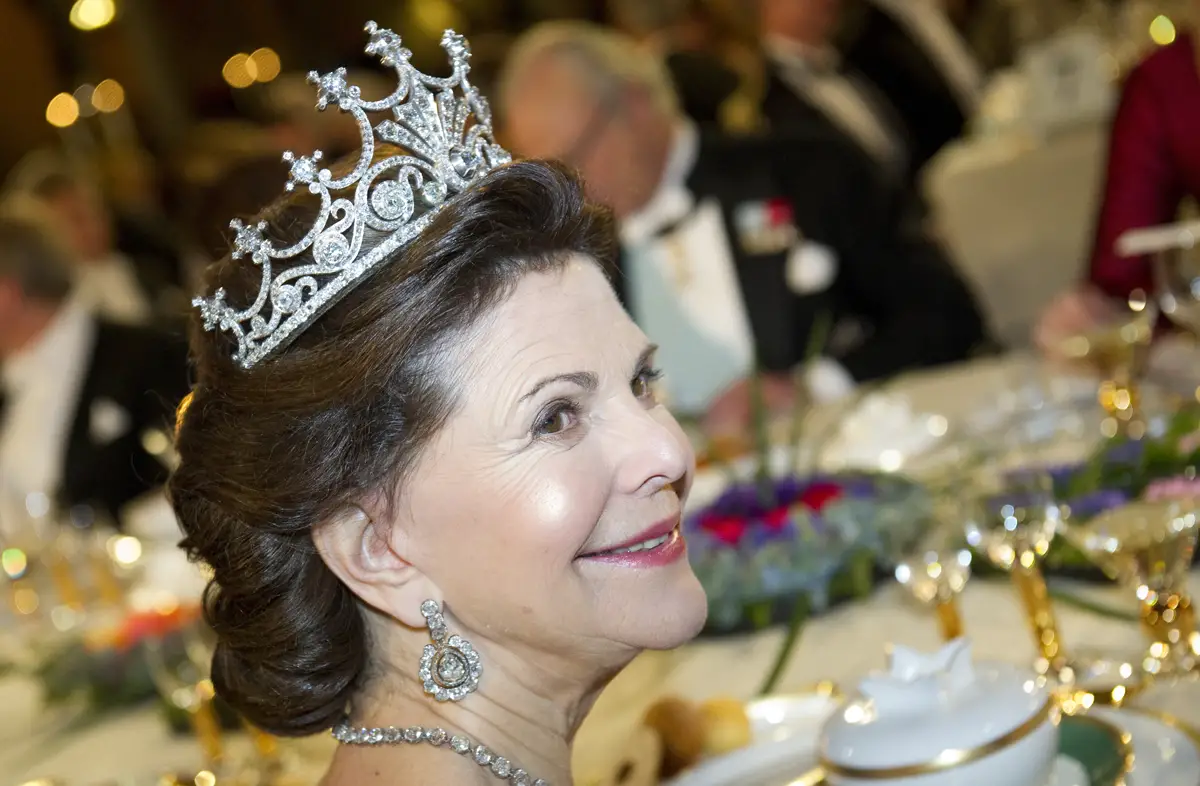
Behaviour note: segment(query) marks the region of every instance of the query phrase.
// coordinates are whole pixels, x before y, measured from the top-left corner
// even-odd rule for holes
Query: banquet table
[[[39,707],[36,687],[13,677],[0,681],[0,786],[15,786],[39,778],[57,778],[69,786],[150,785],[158,772],[200,767],[201,754],[191,739],[170,736],[155,709],[146,708],[118,714],[93,727],[69,733],[56,732],[57,719]],[[774,658],[784,633],[777,628],[749,635],[700,640],[671,652],[648,652],[636,659],[604,692],[578,734],[576,749],[576,783],[584,786],[607,770],[652,701],[669,694],[698,700],[716,696],[751,699]],[[909,600],[901,588],[887,584],[862,601],[844,604],[808,622],[780,685],[781,692],[796,692],[820,680],[829,680],[851,689],[858,677],[885,664],[885,645],[894,642],[931,650],[939,645],[937,624],[930,613]],[[994,402],[998,391],[1047,373],[1036,361],[1016,355],[906,377],[895,385],[920,410],[943,414],[951,424]],[[1033,662],[1034,646],[1011,588],[1004,580],[976,580],[968,586],[961,600],[962,616],[976,657],[1023,663]],[[1127,652],[1141,641],[1137,625],[1065,605],[1057,611],[1066,647],[1108,647]],[[1200,687],[1193,689],[1148,691],[1140,700],[1200,724]],[[316,783],[333,742],[322,736],[298,743],[292,750],[305,782]],[[1134,611],[1135,599],[1111,587],[1096,590],[1108,604]]]

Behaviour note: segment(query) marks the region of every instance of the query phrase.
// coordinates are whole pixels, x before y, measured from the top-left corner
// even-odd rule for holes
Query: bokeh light
[[[249,87],[257,80],[257,67],[253,60],[246,53],[237,53],[227,60],[222,70],[222,75],[224,79],[231,87],[239,89]]]
[[[11,579],[19,579],[25,574],[28,567],[28,558],[23,550],[16,548],[8,548],[0,553],[0,569]]]
[[[104,27],[113,21],[116,13],[115,0],[75,0],[69,14],[69,21],[76,28],[85,31],[91,31]]]
[[[59,128],[65,128],[74,124],[79,117],[79,107],[74,97],[68,93],[60,93],[50,100],[46,112],[46,119],[52,125]]]
[[[125,91],[121,84],[113,79],[105,79],[98,84],[92,94],[92,104],[96,110],[105,113],[115,112],[123,106],[125,99]]]
[[[1170,44],[1176,40],[1176,29],[1171,19],[1164,15],[1158,15],[1151,23],[1149,29],[1150,36],[1154,43],[1160,46],[1165,46]]]
[[[110,557],[119,564],[125,566],[133,565],[141,558],[143,551],[141,542],[137,538],[130,536],[113,536],[106,544]]]
[[[254,66],[256,80],[261,83],[267,83],[278,77],[281,71],[281,61],[279,55],[272,49],[264,47],[254,51],[249,57]]]
[[[33,589],[26,587],[22,587],[14,590],[12,601],[14,607],[18,614],[25,615],[32,615],[37,611],[40,605],[40,600],[38,594]]]
[[[90,84],[83,84],[76,89],[73,96],[79,109],[79,113],[80,117],[91,117],[97,112],[93,104],[94,86]]]

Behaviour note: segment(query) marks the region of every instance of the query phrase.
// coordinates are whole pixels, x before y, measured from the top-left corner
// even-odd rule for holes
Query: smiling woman
[[[318,175],[312,158],[293,158],[292,177],[313,183],[240,228],[234,255],[212,266],[192,343],[198,382],[177,434],[181,463],[170,488],[190,553],[213,568],[206,615],[220,637],[212,672],[218,691],[253,722],[280,734],[307,734],[334,727],[341,746],[327,784],[512,782],[569,784],[569,741],[600,689],[638,650],[678,646],[703,626],[707,601],[686,560],[678,522],[693,470],[692,452],[678,426],[653,396],[653,347],[622,309],[602,271],[616,252],[610,212],[586,201],[574,176],[556,163],[480,164],[454,147],[417,184],[427,207],[402,198],[418,153],[380,146],[365,162]],[[324,189],[353,181],[356,172],[376,179],[356,203],[328,196]],[[336,286],[348,291],[302,320]],[[394,180],[378,175],[389,165],[401,168]]]

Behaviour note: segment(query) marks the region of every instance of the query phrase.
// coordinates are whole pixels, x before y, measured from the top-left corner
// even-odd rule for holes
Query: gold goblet
[[[1150,643],[1142,667],[1151,675],[1188,673],[1195,670],[1200,654],[1200,640],[1195,627],[1195,614],[1186,583],[1195,550],[1198,532],[1197,501],[1189,499],[1169,499],[1156,501],[1139,501],[1102,513],[1084,524],[1068,528],[1067,535],[1071,542],[1113,578],[1134,590],[1139,601],[1142,628]]]
[[[895,577],[918,601],[934,609],[942,639],[948,642],[961,637],[963,633],[962,619],[958,606],[958,598],[968,583],[971,573],[971,554],[968,550],[948,551],[930,550],[898,564],[895,570]]]
[[[1140,407],[1140,384],[1146,365],[1159,309],[1143,290],[1135,290],[1128,298],[1127,309],[1094,329],[1065,339],[1061,345],[1062,354],[1070,360],[1092,366],[1101,377],[1097,400],[1107,416],[1103,426],[1106,436],[1120,434],[1139,439],[1146,431]]]
[[[1040,565],[1061,525],[1062,509],[1054,497],[1051,480],[1046,472],[1031,468],[1019,474],[1023,481],[1014,480],[1013,489],[983,496],[977,502],[974,515],[968,519],[965,528],[967,542],[996,566],[1008,572],[1026,615],[1039,655],[1037,667],[1043,673],[1062,674],[1069,666],[1045,579]]]
[[[159,693],[169,704],[187,715],[195,738],[203,754],[207,771],[220,771],[224,762],[224,743],[220,721],[214,705],[215,693],[207,672],[207,665],[196,664],[187,642],[182,646],[158,639],[147,639],[143,648],[150,675]]]

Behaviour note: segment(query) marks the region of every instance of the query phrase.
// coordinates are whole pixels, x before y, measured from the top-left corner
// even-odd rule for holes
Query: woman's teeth
[[[631,553],[655,548],[665,543],[670,538],[672,533],[655,538],[627,547],[614,549],[603,553],[616,554]]]

